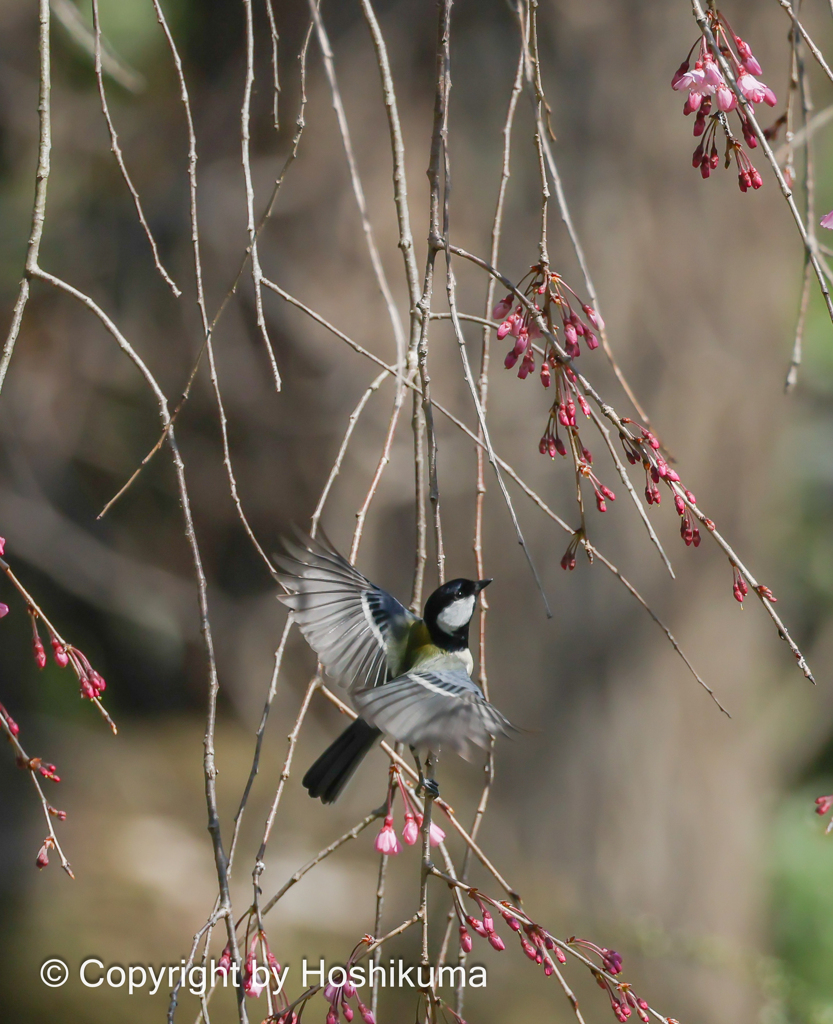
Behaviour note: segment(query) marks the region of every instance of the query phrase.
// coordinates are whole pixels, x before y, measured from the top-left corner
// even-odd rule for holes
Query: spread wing
[[[396,740],[413,746],[436,750],[449,747],[468,760],[474,757],[478,749],[488,749],[491,739],[499,735],[508,735],[515,729],[504,716],[485,699],[480,689],[468,676],[459,660],[453,656],[444,656],[394,679],[377,689],[363,688],[353,694],[354,703],[366,721],[392,736]]]
[[[302,633],[318,656],[328,674],[350,690],[375,687],[397,672],[410,626],[417,618],[393,597],[373,584],[343,557],[325,536],[321,541],[300,534],[301,543],[283,540],[287,553],[275,558],[280,569],[275,576],[290,593],[278,596],[280,600],[293,610],[295,619]]]

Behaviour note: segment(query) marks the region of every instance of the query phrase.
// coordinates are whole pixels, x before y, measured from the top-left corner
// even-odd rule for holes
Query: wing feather
[[[432,749],[451,748],[466,759],[472,759],[478,751],[488,749],[493,737],[511,734],[515,729],[504,716],[485,699],[479,688],[468,676],[456,657],[444,656],[423,667],[408,672],[379,687],[358,689],[353,694],[355,705],[365,720],[400,741],[415,747]]]
[[[288,592],[278,598],[292,610],[300,630],[319,657],[327,673],[341,685],[351,690],[376,687],[400,670],[400,657],[406,643],[409,629],[416,617],[389,594],[372,583],[338,552],[328,539],[316,540],[299,532],[297,541],[284,539],[285,554],[277,556],[275,560],[279,568],[275,575]]]

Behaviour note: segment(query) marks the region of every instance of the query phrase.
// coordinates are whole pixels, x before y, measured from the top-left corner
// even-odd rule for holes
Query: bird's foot
[[[425,793],[425,794],[433,799],[439,798],[440,794],[439,785],[435,779],[425,778],[424,775],[420,781],[419,786]]]

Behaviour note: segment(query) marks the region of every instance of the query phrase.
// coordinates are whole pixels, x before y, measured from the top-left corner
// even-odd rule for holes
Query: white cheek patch
[[[437,623],[442,630],[447,633],[452,633],[469,622],[473,613],[475,601],[475,596],[458,599],[441,611],[437,617]]]

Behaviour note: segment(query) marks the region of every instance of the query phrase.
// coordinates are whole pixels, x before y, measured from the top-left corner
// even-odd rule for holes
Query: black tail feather
[[[309,769],[302,780],[311,797],[320,798],[324,804],[333,803],[337,798],[363,759],[373,746],[381,734],[380,730],[370,725],[361,719],[356,719],[323,753]]]

